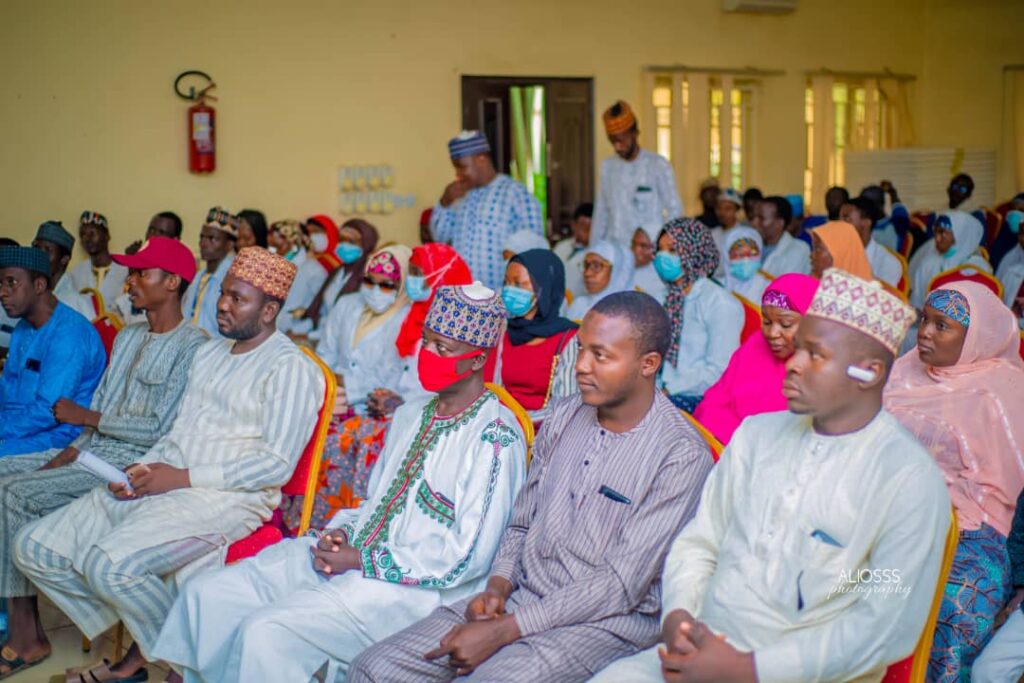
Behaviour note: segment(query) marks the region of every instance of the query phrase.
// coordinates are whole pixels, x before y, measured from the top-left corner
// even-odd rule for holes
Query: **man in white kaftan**
[[[361,650],[430,614],[433,610],[481,591],[526,471],[526,443],[516,418],[482,383],[483,360],[475,361],[472,373],[445,387],[431,386],[438,394],[407,403],[397,410],[384,449],[372,473],[366,500],[357,508],[339,510],[320,539],[302,538],[280,542],[249,560],[189,581],[173,606],[154,652],[183,671],[185,680],[224,683],[265,680],[307,681],[326,663],[343,674]],[[480,319],[503,317],[504,309],[494,292],[478,286],[440,288],[427,320],[423,355],[443,346],[457,356],[456,344],[479,352],[498,343],[498,334],[480,333]],[[332,547],[351,556],[347,567],[325,571],[317,552]],[[449,310],[461,308],[468,325],[445,328],[439,322],[442,305]],[[475,287],[490,295],[476,301],[452,293]],[[463,398],[461,410],[445,409],[453,398]]]
[[[895,350],[915,316],[913,310],[874,284],[832,269],[826,272],[811,308],[802,322],[784,386],[791,411],[752,416],[741,424],[705,485],[698,513],[672,544],[663,573],[663,637],[670,652],[660,657],[654,648],[610,665],[593,680],[601,682],[715,680],[774,682],[789,681],[880,681],[887,666],[912,652],[931,608],[950,516],[950,502],[942,475],[928,453],[881,405],[881,391]],[[872,380],[849,377],[846,368],[874,372]],[[888,359],[864,345],[875,340],[888,351]]]
[[[172,582],[167,580],[184,567],[222,563],[228,545],[244,537],[268,520],[280,501],[280,487],[288,480],[314,428],[326,385],[320,370],[289,339],[275,329],[274,320],[296,269],[286,260],[254,246],[239,253],[224,282],[218,310],[220,330],[228,339],[212,340],[198,349],[177,417],[170,431],[141,459],[149,471],[132,473],[133,494],[116,484],[100,488],[24,528],[14,538],[14,564],[92,639],[120,621],[124,623],[147,659],[175,595]],[[125,661],[111,667],[132,674],[145,664],[130,652]]]

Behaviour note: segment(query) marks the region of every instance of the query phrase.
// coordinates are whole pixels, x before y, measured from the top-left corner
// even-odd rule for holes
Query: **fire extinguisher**
[[[175,91],[180,97],[195,102],[188,110],[188,155],[190,172],[204,174],[214,172],[216,165],[215,122],[215,109],[207,104],[206,100],[217,100],[208,92],[217,86],[208,75],[200,71],[186,71],[178,76],[175,82]],[[208,84],[196,92],[195,86],[190,86],[188,93],[183,93],[179,87],[181,81],[188,76],[202,77]]]

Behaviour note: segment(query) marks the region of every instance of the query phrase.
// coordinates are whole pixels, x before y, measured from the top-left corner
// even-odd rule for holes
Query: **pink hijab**
[[[708,389],[693,416],[724,444],[728,442],[736,429],[747,416],[787,409],[787,402],[781,392],[785,371],[785,361],[777,359],[772,353],[763,334],[758,333],[751,336],[734,352],[724,373],[717,383]],[[819,283],[816,278],[800,274],[787,274],[774,279],[765,290],[761,304],[782,307],[804,315],[811,303]]]
[[[1005,536],[1009,533],[1017,497],[1024,485],[1024,362],[1020,357],[1017,321],[1010,310],[985,286],[968,281],[946,284],[943,289],[958,291],[966,298],[969,306],[970,320],[960,357],[955,365],[941,368],[927,366],[920,359],[916,347],[896,361],[883,397],[885,406],[931,453],[944,473],[952,501],[957,510],[961,529],[974,530],[986,523]]]

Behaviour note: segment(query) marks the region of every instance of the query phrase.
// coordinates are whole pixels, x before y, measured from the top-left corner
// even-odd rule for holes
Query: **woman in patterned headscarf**
[[[300,222],[292,218],[273,223],[269,229],[267,241],[272,250],[295,264],[298,269],[294,282],[277,320],[278,329],[285,333],[292,333],[301,317],[322,286],[328,275],[322,266],[311,254],[311,243]]]
[[[969,680],[972,663],[993,633],[995,618],[1013,592],[1007,543],[1018,495],[1024,485],[1024,363],[1020,357],[1017,322],[1009,309],[985,285],[958,280],[930,293],[923,304],[923,318],[917,333],[917,347],[896,360],[885,390],[884,406],[930,452],[942,470],[959,520],[960,538],[940,610],[929,667],[928,680],[943,683]]]
[[[711,277],[718,265],[720,254],[709,229],[698,221],[686,218],[677,218],[667,223],[660,232],[654,264],[659,276],[667,283],[668,291],[664,304],[672,324],[672,343],[662,368],[662,383],[673,402],[682,409],[692,412],[706,390],[720,378],[739,343],[744,321],[744,311],[739,301]]]

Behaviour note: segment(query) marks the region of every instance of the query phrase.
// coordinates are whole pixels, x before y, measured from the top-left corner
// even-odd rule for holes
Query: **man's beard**
[[[243,341],[251,339],[258,335],[260,331],[260,324],[258,318],[253,318],[248,321],[241,323],[226,331],[220,332],[226,338],[238,341]]]

